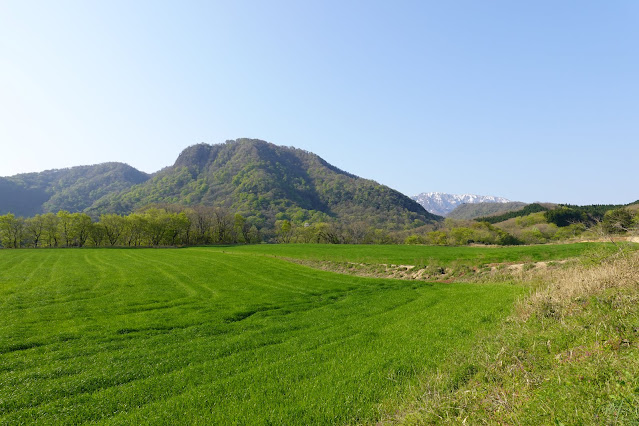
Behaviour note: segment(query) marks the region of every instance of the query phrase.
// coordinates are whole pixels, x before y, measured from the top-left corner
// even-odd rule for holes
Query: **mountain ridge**
[[[17,214],[30,215],[61,209],[85,212],[96,218],[103,213],[127,214],[149,205],[173,204],[187,207],[201,205],[224,208],[243,215],[253,226],[273,228],[277,221],[286,220],[302,224],[306,222],[335,221],[346,223],[361,222],[371,226],[387,229],[408,229],[436,221],[440,218],[427,212],[419,204],[397,191],[372,180],[361,178],[333,166],[317,155],[297,148],[280,146],[257,139],[239,139],[211,145],[202,143],[189,146],[180,152],[174,163],[150,175],[122,163],[109,163],[0,178],[0,190],[6,182],[14,200],[21,190],[23,198],[30,198],[29,188],[36,190],[38,197],[32,197],[31,210],[12,211]],[[0,212],[10,211],[11,198],[3,197]]]
[[[59,169],[51,169],[40,172],[23,173],[7,177],[0,177],[0,214],[11,212],[18,215],[29,216],[50,211],[66,210],[73,211],[82,211],[104,196],[110,193],[124,190],[136,184],[141,183],[149,179],[151,175],[138,170],[128,164],[117,162],[107,162],[91,165],[85,165]]]

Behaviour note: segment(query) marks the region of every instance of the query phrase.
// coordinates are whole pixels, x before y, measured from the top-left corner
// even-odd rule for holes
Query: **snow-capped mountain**
[[[490,196],[486,196],[471,194],[450,194],[438,192],[429,192],[410,197],[419,203],[429,212],[442,216],[446,216],[458,206],[462,204],[487,203],[507,203],[511,201],[502,197]]]

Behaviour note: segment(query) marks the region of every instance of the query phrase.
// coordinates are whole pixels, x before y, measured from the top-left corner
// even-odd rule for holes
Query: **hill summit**
[[[407,226],[417,226],[438,219],[408,197],[386,186],[353,175],[331,165],[315,154],[297,148],[278,146],[258,139],[238,139],[215,145],[197,144],[182,151],[173,165],[160,171],[147,181],[120,193],[104,198],[93,206],[93,210],[126,213],[151,203],[167,203],[224,207],[241,214],[260,227],[280,219],[286,219],[302,223],[334,218],[349,223],[361,221],[370,225],[393,229],[401,229]]]

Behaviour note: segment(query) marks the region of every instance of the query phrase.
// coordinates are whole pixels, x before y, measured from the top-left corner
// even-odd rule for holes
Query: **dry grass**
[[[444,370],[423,379],[420,385],[399,410],[388,414],[380,423],[391,424],[639,424],[639,296],[639,253],[621,250],[613,256],[598,256],[596,252],[581,261],[530,268],[504,268],[489,275],[473,278],[478,281],[507,280],[531,287],[531,294],[519,302],[499,333],[480,337],[470,353],[458,353],[452,356]]]
[[[589,297],[604,292],[609,289],[628,290],[634,290],[639,289],[639,254],[622,251],[613,256],[594,260],[597,264],[593,265],[583,264],[567,268],[551,268],[544,270],[536,270],[530,271],[523,281],[530,283],[543,283],[543,285],[536,285],[536,289],[531,296],[517,307],[519,314],[525,319],[535,313],[545,315],[553,315],[558,318],[571,313],[576,306],[580,305]]]

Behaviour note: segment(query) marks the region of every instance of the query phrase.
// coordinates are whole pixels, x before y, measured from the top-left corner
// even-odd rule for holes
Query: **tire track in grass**
[[[175,283],[182,287],[186,295],[181,298],[190,299],[199,294],[196,290],[187,284],[184,280],[179,278],[175,273],[171,273],[162,268],[157,266],[158,265],[162,265],[162,262],[157,261],[145,255],[147,253],[125,253],[124,255],[129,258],[138,261],[139,264],[141,260],[147,267],[154,263],[156,266],[149,273],[156,272],[167,278],[167,283]],[[162,249],[147,249],[150,250],[161,252]]]
[[[331,272],[318,270],[300,265],[290,263],[284,260],[271,258],[267,258],[269,268],[287,272],[288,274],[295,273],[295,282],[301,282],[310,280],[315,283],[319,282],[334,283],[336,278],[341,276]],[[403,287],[408,285],[405,281],[387,280],[383,280],[372,278],[359,278],[357,287],[351,283],[347,286],[339,289],[333,288],[325,288],[309,290],[305,294],[311,296],[321,296],[327,294],[335,295],[337,292],[338,298],[344,297],[353,291],[357,290],[361,291],[367,289],[374,292],[379,290],[380,284],[385,287]],[[263,275],[252,274],[253,277],[264,281],[267,280]],[[298,290],[298,286],[287,286],[284,288],[292,288]],[[268,274],[268,280],[273,280],[273,274]],[[307,306],[309,302],[303,302],[301,305]],[[280,288],[280,286],[268,286],[272,288]],[[318,293],[318,290],[324,290],[325,293]],[[246,270],[241,271],[246,274]],[[316,308],[323,307],[321,305]],[[265,259],[261,258],[262,262]]]
[[[91,267],[91,270],[98,272],[97,276],[92,274],[91,278],[94,284],[87,292],[98,293],[99,289],[105,287],[105,284],[112,274],[115,268],[106,262],[104,253],[97,254],[99,253],[96,251],[84,253],[84,262]],[[113,295],[115,291],[113,288],[108,288],[103,290],[102,294],[95,296],[94,299],[96,299]],[[122,277],[122,271],[118,268],[117,273]]]
[[[7,277],[14,282],[13,288],[19,288],[21,295],[29,295],[35,291],[40,291],[42,286],[42,280],[36,280],[33,278],[43,270],[51,258],[51,254],[48,253],[44,260],[40,259],[36,262],[35,260],[40,256],[32,252],[25,255],[25,262],[36,263],[35,267],[31,267],[29,273],[26,275],[22,275],[18,276],[14,274]],[[45,270],[50,277],[52,274],[52,270],[55,266],[55,262],[49,271]]]
[[[53,279],[53,271],[60,259],[55,257],[51,266],[52,253],[36,253],[32,251],[24,256],[25,261],[31,261],[40,260],[32,270],[27,281],[21,276],[13,276],[16,287],[19,291],[3,298],[4,302],[0,308],[0,315],[3,319],[0,325],[0,353],[12,353],[16,351],[26,351],[51,344],[51,332],[44,336],[38,336],[37,330],[42,322],[47,320],[40,315],[29,321],[23,320],[32,312],[42,312],[47,308],[37,296],[50,286],[48,285]],[[0,365],[0,371],[7,369],[3,361]],[[0,361],[4,360],[5,356],[0,354]],[[48,295],[53,295],[53,291],[47,290]],[[42,255],[45,259],[37,259]],[[39,274],[38,280],[33,279]]]
[[[142,274],[132,273],[132,271],[145,271],[146,263],[140,256],[133,255],[129,249],[117,249],[108,252],[112,256],[116,255],[130,260],[131,264],[124,262],[109,262],[103,257],[99,259],[109,268],[116,272],[118,279],[112,280],[118,291],[113,293],[118,295],[117,305],[120,309],[114,314],[127,316],[126,315],[140,311],[155,310],[169,308],[182,304],[176,302],[173,296],[165,295],[161,297],[157,296],[152,292],[158,290],[155,280],[152,285],[146,281],[151,274],[147,273]],[[141,286],[146,292],[139,292]],[[137,288],[137,291],[131,292],[132,288]],[[181,297],[178,299],[183,299],[186,297]],[[135,299],[131,298],[135,295]]]
[[[151,387],[160,387],[164,389],[167,385],[157,385],[158,381],[178,382],[185,376],[190,379],[181,385],[174,385],[182,391],[172,393],[166,398],[147,398],[145,404],[156,400],[163,404],[172,399],[178,398],[185,392],[191,392],[193,388],[192,377],[206,377],[206,372],[210,370],[216,370],[215,365],[222,361],[227,361],[231,358],[242,358],[248,353],[253,352],[257,349],[263,349],[269,345],[253,348],[249,348],[243,351],[233,351],[221,358],[217,358],[199,363],[186,365],[182,368],[177,369],[158,375],[157,374],[124,380],[114,385],[110,385],[89,387],[83,391],[74,393],[74,397],[51,398],[51,396],[43,397],[40,404],[29,403],[27,411],[54,412],[54,408],[72,405],[76,406],[86,399],[87,404],[102,392],[109,393],[114,386],[120,388],[117,392],[122,392],[121,387],[131,386],[140,388],[133,394],[144,393],[149,393],[149,389],[144,389],[146,382],[150,382]],[[242,371],[235,371],[233,375],[217,383],[216,386],[222,386],[226,383],[241,381],[248,375],[252,375],[252,370],[259,367],[255,367],[243,362],[233,362],[232,364],[246,369]],[[354,334],[330,343],[333,345],[357,338]],[[82,418],[82,421],[97,420],[104,417],[95,417]],[[279,360],[279,363],[290,363],[290,358],[286,360]],[[210,383],[203,383],[199,386],[210,386]],[[16,415],[13,420],[20,420]],[[136,408],[140,408],[138,400]],[[41,404],[40,410],[35,408]],[[313,351],[319,351],[318,347]]]
[[[333,339],[324,345],[315,347],[310,350],[298,351],[291,354],[285,359],[282,357],[278,360],[268,365],[269,369],[276,369],[279,364],[284,366],[291,363],[296,358],[316,358],[312,354],[316,352],[321,352],[322,346],[327,347],[325,346],[343,347],[345,342],[359,338],[359,335],[350,334],[338,339]],[[143,408],[143,412],[149,413],[181,399],[187,394],[197,393],[198,389],[210,387],[210,384],[199,384],[201,385],[187,387],[186,385],[179,387],[185,391],[177,393],[172,393],[168,398],[151,403]],[[232,382],[242,381],[242,376],[260,376],[253,371],[256,370],[262,370],[263,363],[248,371],[241,373],[238,372],[232,377],[225,381]],[[132,413],[133,419],[143,414],[137,413]],[[122,416],[114,418],[123,420]],[[221,386],[217,382],[215,386]],[[124,416],[124,418],[132,418],[130,417]],[[207,392],[201,392],[203,395]]]
[[[152,262],[162,266],[173,271],[173,275],[183,277],[182,282],[189,285],[197,294],[206,293],[210,294],[212,296],[219,296],[214,290],[197,282],[200,280],[194,277],[186,271],[197,268],[199,265],[190,264],[180,267],[175,263],[170,263],[166,261],[162,261],[147,256],[146,258],[148,262]],[[183,250],[179,250],[177,255],[180,256],[179,260],[183,261],[182,254],[188,253]],[[148,253],[143,254],[147,255]]]
[[[268,281],[273,282],[272,277],[265,277],[261,274],[256,272],[251,272],[248,268],[244,267],[236,266],[237,261],[232,261],[234,256],[237,260],[238,256],[244,260],[254,260],[259,259],[263,265],[263,260],[258,257],[243,254],[219,252],[218,251],[201,252],[206,253],[205,258],[210,259],[211,254],[217,256],[216,262],[222,264],[229,270],[240,272],[240,275],[245,275],[255,279],[255,281]],[[275,281],[277,284],[264,285],[265,287],[283,290],[290,290],[296,293],[303,294],[308,294],[312,291],[305,291],[296,285],[289,285],[285,284],[281,281]],[[267,266],[272,269],[272,264]]]
[[[280,290],[288,290],[301,295],[319,296],[318,290],[325,290],[322,286],[318,286],[319,283],[332,283],[335,281],[331,279],[331,273],[325,274],[311,268],[306,268],[295,265],[280,259],[253,255],[249,255],[234,253],[222,253],[222,257],[218,261],[223,264],[229,269],[240,273],[253,279],[253,283],[259,283],[262,287]],[[252,260],[254,264],[258,263],[262,265],[266,264],[269,269],[274,270],[283,271],[289,275],[294,272],[296,276],[304,277],[305,280],[299,279],[291,280],[287,278],[288,281],[292,281],[296,284],[285,284],[283,280],[275,280],[272,273],[267,278],[263,274],[256,272],[252,272],[246,268],[235,266],[236,262],[230,260],[238,257],[250,260]],[[307,285],[303,286],[296,283],[307,282],[312,280],[313,286],[307,290],[303,289],[310,287]],[[219,253],[214,250],[209,253]],[[352,288],[344,289],[343,290],[353,289]]]
[[[26,260],[32,258],[32,253],[28,250],[12,250],[4,249],[0,251],[0,275],[0,280],[4,278],[4,274],[8,273],[17,268],[21,267]]]
[[[242,352],[240,351],[241,352],[235,351],[230,353],[229,352],[228,356],[238,356],[238,353]],[[253,350],[256,348],[249,348],[246,350]],[[34,401],[30,402],[33,403],[33,402]]]
[[[14,251],[9,252],[6,250],[0,250],[0,258],[2,262],[0,264],[0,293],[2,296],[2,301],[0,301],[0,308],[4,308],[8,306],[15,306],[15,299],[11,297],[14,296],[16,290],[24,288],[24,284],[19,282],[10,272],[15,269],[22,266],[34,256],[31,253]],[[18,262],[13,261],[16,257],[20,258]]]

